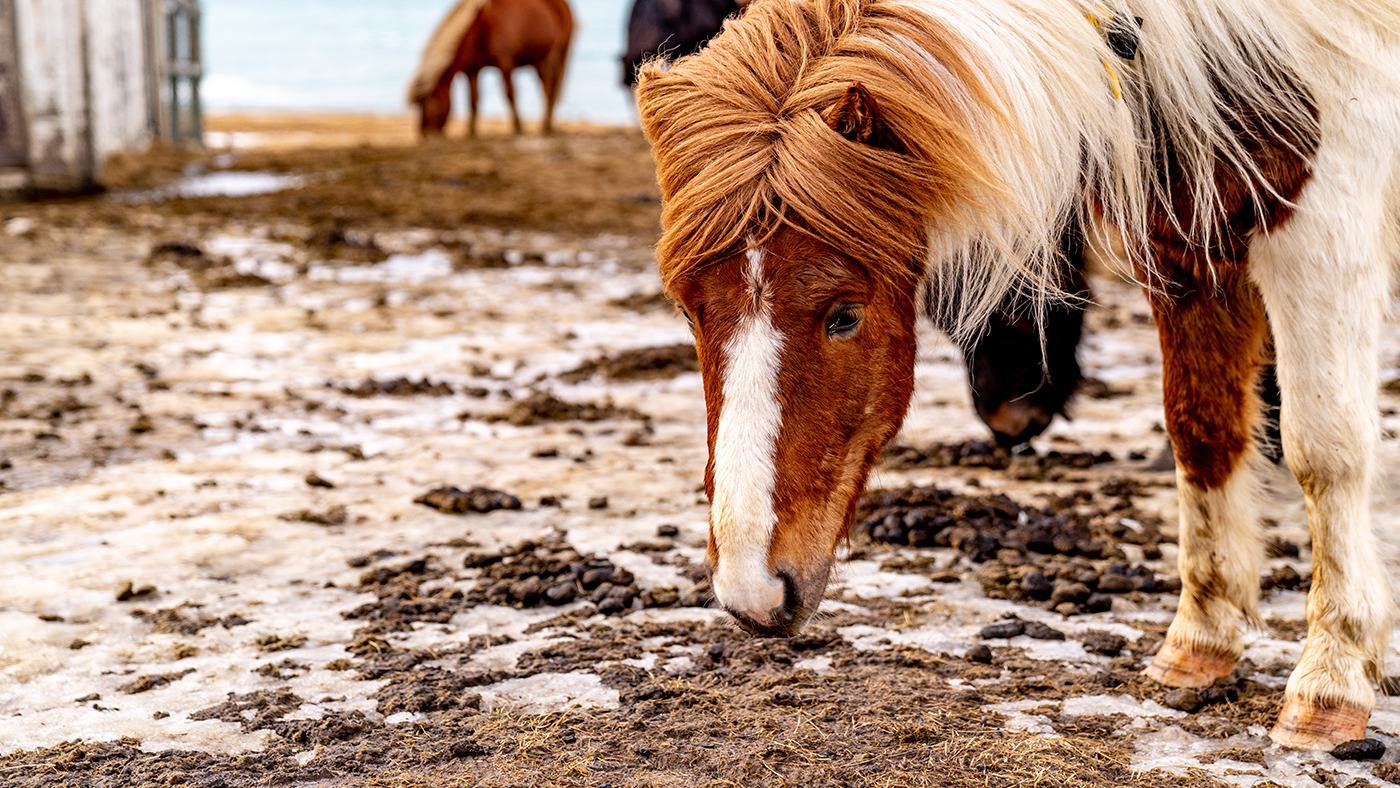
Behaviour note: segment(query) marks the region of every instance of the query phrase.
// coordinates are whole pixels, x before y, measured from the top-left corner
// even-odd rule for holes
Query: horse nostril
[[[778,574],[784,584],[784,600],[781,610],[781,616],[785,625],[789,625],[797,618],[801,605],[801,598],[797,583],[788,571],[780,570]]]

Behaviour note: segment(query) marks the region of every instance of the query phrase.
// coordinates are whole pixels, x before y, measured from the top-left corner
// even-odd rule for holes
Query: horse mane
[[[637,95],[643,129],[653,146],[664,205],[657,255],[665,283],[764,240],[783,225],[808,233],[843,251],[885,280],[937,272],[953,300],[942,305],[954,333],[971,336],[1012,290],[1030,294],[1037,310],[1056,296],[1057,242],[1066,225],[1077,222],[1093,245],[1121,242],[1138,262],[1150,260],[1149,209],[1162,206],[1187,243],[1209,246],[1219,224],[1216,168],[1234,168],[1252,191],[1273,189],[1251,154],[1251,136],[1268,135],[1293,142],[1320,133],[1314,92],[1335,93],[1336,74],[1367,68],[1368,37],[1400,31],[1400,12],[1383,0],[1164,0],[1144,6],[1138,57],[1121,60],[1087,17],[1134,17],[1125,0],[1002,0],[933,3],[926,0],[756,0],[701,52],[667,66],[655,61],[642,69]],[[894,145],[880,147],[849,142],[821,119],[855,81],[871,95]],[[1182,172],[1176,184],[1165,181],[1155,154],[1169,148]]]
[[[451,68],[465,35],[489,0],[461,0],[444,18],[430,38],[423,51],[418,68],[410,81],[408,100],[409,104],[420,103],[431,94],[443,77]]]
[[[678,60],[669,70],[656,60],[642,67],[637,95],[643,129],[653,146],[664,206],[658,256],[664,282],[764,241],[782,226],[792,226],[842,248],[871,267],[878,279],[898,280],[921,275],[908,261],[924,259],[925,225],[930,212],[955,221],[959,205],[982,202],[987,190],[995,191],[994,178],[966,121],[965,101],[978,100],[975,60],[946,29],[883,0],[836,0],[813,2],[753,2],[742,18],[727,20],[725,30],[699,55]],[[887,149],[850,141],[830,128],[821,115],[858,81],[879,106],[881,125],[908,149]]]

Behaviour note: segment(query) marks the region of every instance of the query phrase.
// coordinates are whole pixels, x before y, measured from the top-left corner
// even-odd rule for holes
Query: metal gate
[[[200,83],[202,75],[200,28],[200,10],[198,0],[164,0],[165,68],[168,85],[169,126],[165,136],[176,143],[202,144],[202,108],[200,100]]]

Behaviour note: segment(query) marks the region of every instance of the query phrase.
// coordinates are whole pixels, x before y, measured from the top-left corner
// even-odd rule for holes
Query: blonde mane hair
[[[464,37],[488,0],[461,0],[445,17],[431,36],[423,51],[418,68],[411,80],[408,92],[408,104],[420,103],[434,91],[443,77],[451,68]]]
[[[764,240],[784,225],[815,236],[886,278],[918,276],[937,265],[949,323],[968,336],[1014,291],[1030,294],[1037,310],[1057,295],[1058,239],[1071,222],[1085,227],[1091,244],[1121,243],[1138,262],[1149,260],[1148,210],[1163,207],[1182,238],[1205,247],[1220,230],[1216,168],[1233,168],[1253,192],[1273,189],[1250,154],[1251,134],[1298,141],[1319,134],[1317,107],[1336,93],[1339,76],[1365,68],[1366,40],[1380,29],[1396,33],[1400,12],[1381,0],[1169,0],[1145,5],[1138,58],[1123,60],[1107,45],[1105,21],[1134,18],[1126,0],[777,0],[756,0],[703,50],[668,67],[657,61],[642,67],[637,95],[643,130],[652,143],[664,205],[657,255],[665,283]],[[822,119],[857,81],[872,98],[880,121],[897,145],[852,143]],[[1169,148],[1182,172],[1175,186],[1163,178],[1156,152]]]

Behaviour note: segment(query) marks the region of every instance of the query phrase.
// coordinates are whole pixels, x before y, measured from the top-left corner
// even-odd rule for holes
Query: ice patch
[[[1062,713],[1073,716],[1122,714],[1132,717],[1151,717],[1182,718],[1187,716],[1185,712],[1167,708],[1150,699],[1140,702],[1127,695],[1106,695],[1099,695],[1067,698],[1063,703]]]
[[[820,656],[812,658],[801,660],[794,663],[793,668],[799,670],[809,670],[820,676],[829,676],[835,674],[831,667],[832,663],[832,658],[828,656]]]
[[[304,185],[305,177],[258,171],[217,171],[185,178],[169,186],[156,189],[115,194],[117,201],[136,204],[163,201],[176,198],[239,197],[253,196],[278,192]]]
[[[1037,734],[1047,738],[1059,738],[1060,736],[1054,729],[1048,717],[1038,714],[1027,714],[1026,710],[1044,708],[1054,705],[1054,701],[1045,701],[1027,700],[1007,702],[987,706],[983,709],[1001,713],[1006,716],[1005,730],[1016,732],[1024,732]]]
[[[448,276],[452,273],[452,259],[441,249],[431,249],[419,254],[396,254],[373,266],[354,266],[340,267],[325,265],[313,265],[308,269],[309,279],[320,281],[334,281],[342,284],[363,283],[396,283],[421,284],[427,281]]]
[[[482,709],[488,711],[505,708],[531,714],[542,714],[573,708],[616,709],[619,705],[619,691],[603,686],[598,675],[576,672],[561,674],[538,674],[524,678],[507,680],[481,689]]]

